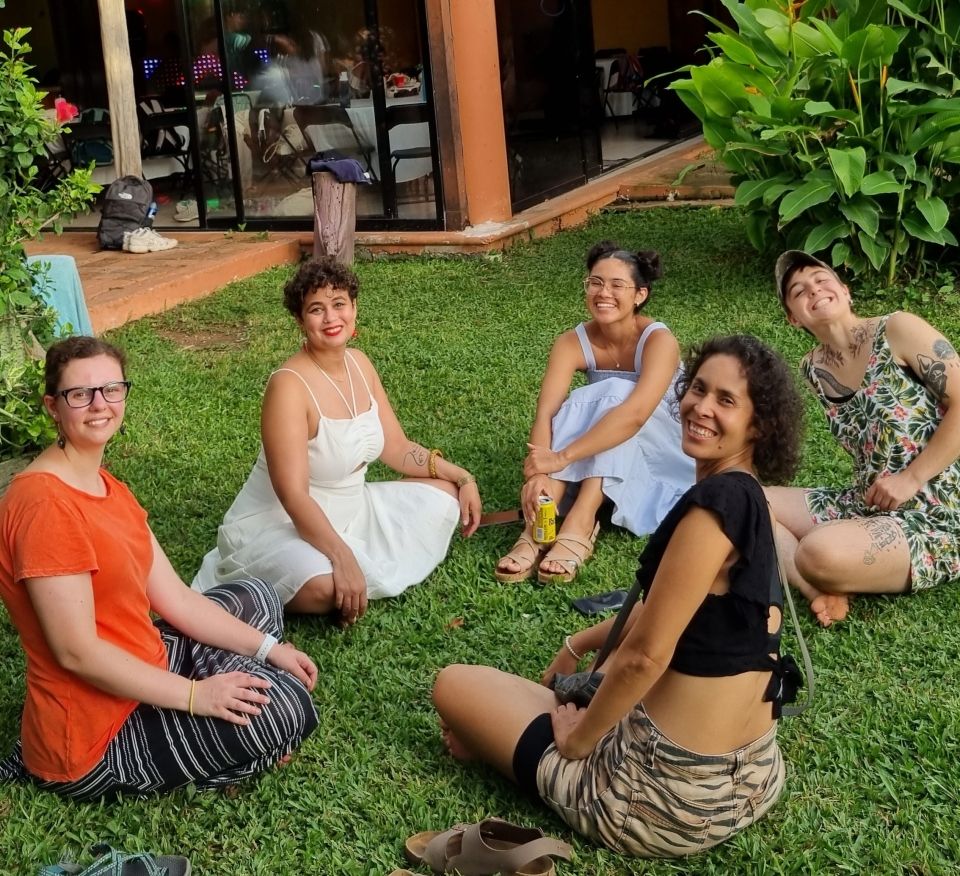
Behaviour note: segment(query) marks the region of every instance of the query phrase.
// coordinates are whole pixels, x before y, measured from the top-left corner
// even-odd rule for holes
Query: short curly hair
[[[126,358],[124,352],[117,347],[98,338],[87,336],[72,336],[55,342],[47,349],[45,360],[45,393],[49,396],[55,396],[59,390],[63,371],[71,361],[105,355],[115,360],[120,366],[122,375],[126,378]]]
[[[716,355],[730,355],[739,361],[747,381],[748,391],[754,409],[753,424],[756,434],[753,449],[753,463],[761,482],[773,484],[786,484],[792,480],[800,463],[803,434],[803,405],[792,372],[780,355],[751,335],[715,336],[687,352],[681,374],[676,381],[676,395],[679,400],[686,393],[697,373],[705,361]]]
[[[324,256],[317,259],[308,260],[302,263],[296,273],[287,283],[284,288],[283,305],[297,320],[301,318],[304,299],[317,290],[329,287],[347,292],[351,300],[356,300],[359,292],[359,280],[352,270],[332,256]]]

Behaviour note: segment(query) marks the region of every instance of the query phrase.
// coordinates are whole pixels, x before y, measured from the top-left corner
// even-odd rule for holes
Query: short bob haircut
[[[359,290],[359,282],[354,272],[330,255],[306,261],[301,264],[296,273],[284,286],[283,305],[297,320],[301,320],[303,304],[306,297],[319,289],[330,288],[346,292],[352,301],[356,301]]]
[[[785,484],[791,481],[800,463],[803,428],[803,405],[792,373],[781,356],[751,335],[715,336],[689,351],[685,358],[684,368],[676,383],[676,393],[678,400],[686,393],[700,368],[707,359],[717,355],[730,355],[739,361],[747,383],[749,395],[754,408],[753,427],[756,433],[753,449],[753,464],[761,481],[770,484]]]
[[[45,394],[54,397],[60,389],[60,383],[64,369],[72,360],[92,358],[101,355],[106,355],[119,363],[124,379],[126,378],[126,357],[122,350],[107,342],[97,338],[88,336],[74,336],[55,342],[47,351],[45,361]]]
[[[647,297],[633,309],[636,314],[649,302],[652,293],[653,282],[662,277],[662,267],[659,254],[655,251],[630,251],[609,240],[603,240],[594,245],[587,254],[586,266],[589,273],[599,261],[610,258],[618,260],[627,266],[630,271],[635,287],[647,289]]]

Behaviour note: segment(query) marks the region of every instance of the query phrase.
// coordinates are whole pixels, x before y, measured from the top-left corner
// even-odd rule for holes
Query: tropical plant
[[[704,65],[683,68],[687,76],[671,85],[703,124],[704,136],[735,176],[737,204],[747,208],[749,240],[760,250],[783,244],[813,252],[828,251],[833,264],[859,272],[875,272],[891,285],[900,271],[916,273],[938,262],[946,248],[957,246],[960,198],[960,4],[941,0],[773,0],[723,1],[735,27],[707,16],[719,30],[710,34],[712,59]]]
[[[47,118],[25,57],[30,47],[24,41],[29,29],[3,30],[4,49],[0,50],[0,457],[40,446],[49,436],[51,426],[40,405],[42,390],[42,366],[37,354],[54,338],[54,315],[34,289],[34,278],[41,268],[27,263],[23,244],[46,228],[59,232],[66,217],[82,210],[100,187],[91,181],[91,169],[76,169],[52,188],[43,191],[37,184],[40,164],[46,155],[46,147],[60,130],[58,123]]]

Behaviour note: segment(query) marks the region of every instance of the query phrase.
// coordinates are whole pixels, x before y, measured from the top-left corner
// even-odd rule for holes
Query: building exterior
[[[694,126],[672,94],[650,76],[694,61],[709,23],[693,10],[721,16],[720,0],[337,0],[40,0],[0,10],[0,27],[30,26],[35,74],[45,88],[84,111],[65,138],[65,151],[79,161],[97,160],[96,178],[106,184],[122,172],[143,172],[168,205],[157,224],[179,223],[185,228],[303,228],[311,223],[312,205],[306,162],[317,152],[356,159],[371,181],[357,188],[358,229],[458,229],[499,221],[690,133]]]

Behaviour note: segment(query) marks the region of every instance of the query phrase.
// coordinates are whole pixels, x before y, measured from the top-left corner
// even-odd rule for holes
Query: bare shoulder
[[[942,360],[956,359],[957,355],[953,346],[940,331],[919,316],[905,311],[896,311],[889,316],[886,325],[887,339],[896,357],[908,362],[918,354],[933,355]]]
[[[357,348],[349,348],[347,354],[355,365],[360,369],[362,374],[367,378],[368,382],[379,383],[380,379],[377,369],[365,352]]]
[[[668,356],[678,359],[680,350],[679,344],[673,332],[667,326],[662,326],[649,335],[644,346],[644,360],[651,354],[657,358]],[[653,320],[646,325],[653,324]],[[643,325],[644,330],[648,327]]]

